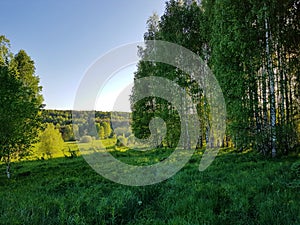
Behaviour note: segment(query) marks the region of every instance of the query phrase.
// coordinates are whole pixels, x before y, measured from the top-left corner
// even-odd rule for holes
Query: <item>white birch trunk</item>
[[[269,25],[266,17],[265,21],[266,37],[266,49],[267,65],[267,69],[269,77],[270,106],[270,118],[271,138],[271,151],[272,157],[276,157],[276,129],[275,131],[276,125],[276,114],[275,95],[275,87],[274,74],[272,66],[272,62],[270,52],[270,34]]]

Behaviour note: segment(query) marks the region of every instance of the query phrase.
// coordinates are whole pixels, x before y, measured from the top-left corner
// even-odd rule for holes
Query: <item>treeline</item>
[[[155,51],[155,46],[147,43],[147,41],[160,40],[176,43],[194,52],[209,66],[216,77],[222,89],[227,108],[226,133],[221,143],[210,139],[215,137],[208,135],[216,131],[211,130],[210,121],[210,107],[204,92],[195,84],[196,74],[187,74],[171,66],[157,62],[145,61],[140,61],[135,76],[136,85],[139,78],[151,76],[160,76],[172,80],[182,87],[193,99],[196,104],[200,122],[198,146],[201,147],[209,142],[214,146],[233,146],[241,150],[251,148],[268,155],[286,154],[299,148],[300,118],[300,87],[300,1],[296,0],[259,0],[234,1],[230,0],[204,0],[200,2],[196,1],[171,0],[166,3],[165,13],[160,18],[155,14],[148,19],[147,24],[148,29],[144,36],[146,47],[140,50],[140,56],[145,59],[148,53]],[[178,142],[181,126],[174,108],[167,102],[159,98],[154,97],[141,100],[133,106],[133,128],[136,135],[140,137],[149,135],[148,124],[154,116],[164,118],[169,131],[163,141],[164,145],[171,147]],[[132,102],[140,93],[146,91],[134,88],[131,96]],[[189,143],[189,134],[185,132],[185,147],[190,148],[193,143]],[[190,110],[183,105],[181,109],[187,113]]]
[[[131,132],[128,128],[130,122],[128,118],[130,118],[130,114],[125,112],[104,112],[96,111],[92,113],[92,119],[90,116],[90,112],[86,111],[80,111],[81,118],[72,117],[72,110],[53,110],[43,109],[42,112],[42,122],[45,124],[53,124],[60,132],[62,136],[64,141],[76,141],[76,132],[78,137],[89,136],[96,138],[104,139],[112,137],[115,135],[123,135],[126,137],[130,136]]]

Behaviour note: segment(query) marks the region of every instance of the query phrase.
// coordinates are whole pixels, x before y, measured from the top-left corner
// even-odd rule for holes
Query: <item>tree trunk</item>
[[[9,180],[11,178],[10,167],[10,159],[11,161],[10,156],[10,150],[8,150],[7,165],[6,169],[6,173]]]
[[[263,68],[262,77],[262,91],[263,111],[263,116],[262,131],[263,139],[262,148],[263,154],[265,154],[267,153],[266,148],[269,148],[268,143],[266,140],[270,139],[269,138],[268,114],[267,99],[267,78],[265,68]]]
[[[270,51],[270,33],[268,21],[269,20],[265,19],[266,39],[266,49],[267,65],[267,69],[269,77],[269,86],[270,106],[270,118],[271,138],[271,151],[272,157],[276,157],[276,132],[275,128],[276,124],[276,114],[275,95],[275,87],[274,74],[272,65],[272,61]]]

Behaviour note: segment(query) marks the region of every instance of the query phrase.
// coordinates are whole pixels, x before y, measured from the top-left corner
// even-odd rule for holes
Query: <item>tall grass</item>
[[[294,157],[282,159],[267,160],[251,152],[243,154],[234,152],[230,150],[223,150],[208,169],[203,172],[197,171],[202,152],[195,154],[187,165],[173,177],[161,183],[149,186],[139,187],[130,187],[117,184],[103,178],[90,168],[82,157],[72,158],[56,158],[48,160],[43,160],[13,163],[13,176],[10,180],[5,177],[5,168],[0,165],[1,170],[0,179],[0,224],[121,224],[239,224],[300,224],[300,186],[294,185],[299,179],[297,172],[297,162],[299,158]],[[147,154],[140,154],[129,151],[125,152],[117,151],[113,153],[117,158],[123,161],[141,165],[154,163],[169,155],[170,151],[161,149]]]

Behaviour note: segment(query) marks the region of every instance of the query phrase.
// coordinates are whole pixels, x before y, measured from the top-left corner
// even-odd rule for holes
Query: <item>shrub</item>
[[[134,145],[135,143],[135,136],[134,135],[130,135],[128,138],[128,145]]]
[[[86,135],[82,137],[80,142],[83,143],[89,143],[93,141],[93,138],[91,136],[87,135]]]
[[[61,134],[58,129],[55,128],[53,124],[47,124],[45,129],[41,134],[39,138],[40,138],[39,149],[40,153],[42,153],[43,157],[47,156],[47,157],[51,158],[54,153],[57,153],[63,150],[64,146],[64,142],[62,137]]]
[[[121,147],[127,146],[127,138],[126,138],[123,136],[118,136],[116,146]]]

